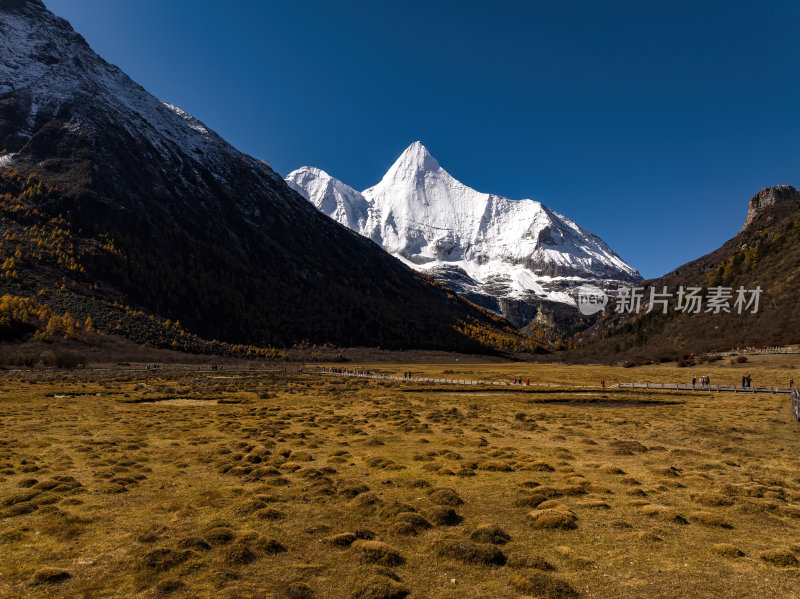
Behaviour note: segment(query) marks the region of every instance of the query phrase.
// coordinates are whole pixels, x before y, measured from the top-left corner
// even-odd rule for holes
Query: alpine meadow
[[[800,598],[800,372],[800,203],[796,64],[800,55],[791,27],[800,17],[798,5],[780,0],[757,6],[681,1],[664,7],[637,3],[388,3],[0,0],[0,598],[455,599]]]

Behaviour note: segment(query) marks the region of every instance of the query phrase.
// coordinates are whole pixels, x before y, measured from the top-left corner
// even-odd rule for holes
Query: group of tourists
[[[146,370],[149,370],[156,369],[160,368],[160,364],[156,363],[150,363],[146,364]]]
[[[741,388],[752,388],[752,376],[749,374],[742,376]],[[702,376],[699,381],[700,388],[709,388],[710,384],[710,380],[708,376]],[[697,383],[697,379],[692,377],[692,387],[696,389]],[[793,386],[793,381],[790,381],[790,387]]]
[[[337,374],[351,376],[371,376],[373,372],[362,368],[348,369],[341,368],[337,367],[327,367],[327,372],[331,374]]]
[[[521,377],[513,377],[513,384],[518,384],[522,385],[523,383],[523,378]],[[529,386],[530,382],[530,378],[526,378],[524,384]]]
[[[737,347],[734,351],[739,352],[764,353],[779,353],[783,350],[783,346],[768,346],[748,346],[741,348]]]

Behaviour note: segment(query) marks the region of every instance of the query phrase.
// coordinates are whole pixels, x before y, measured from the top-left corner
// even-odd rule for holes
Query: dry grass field
[[[754,384],[786,386],[800,364],[796,356],[755,357],[743,365],[722,361],[691,368],[662,365],[632,368],[515,364],[366,365],[380,372],[502,381],[517,376],[556,386],[491,389],[339,378],[308,373],[192,372],[175,368],[144,372],[111,366],[108,370],[2,372],[0,387],[0,597],[35,597],[409,598],[602,597],[800,597],[800,424],[792,419],[787,395],[598,389],[599,381],[687,382],[692,376],[710,375],[713,383],[733,383],[752,373]]]

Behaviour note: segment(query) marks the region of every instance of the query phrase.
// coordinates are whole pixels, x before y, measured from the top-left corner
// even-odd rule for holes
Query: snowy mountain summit
[[[13,232],[15,244],[0,246],[0,263],[13,254],[21,277],[2,281],[4,292],[68,303],[74,316],[91,317],[98,329],[123,335],[137,343],[168,344],[192,351],[227,351],[210,338],[242,346],[290,346],[304,339],[318,344],[467,351],[490,350],[495,338],[532,347],[528,341],[506,331],[506,324],[420,276],[365,238],[324,216],[265,163],[241,152],[189,114],[154,97],[119,69],[102,59],[67,22],[50,12],[41,0],[0,0],[0,196],[19,197],[17,210],[4,209],[2,227],[7,239]],[[137,312],[183,324],[167,333],[154,320],[118,314],[116,303],[134,307]],[[42,250],[40,238],[57,239]],[[60,289],[58,301],[49,292]]]
[[[615,288],[623,282],[641,281],[640,273],[624,261],[601,239],[564,216],[531,199],[515,200],[476,191],[453,178],[419,141],[405,150],[377,185],[359,192],[315,167],[302,167],[287,175],[286,182],[325,214],[372,240],[413,268],[428,273],[474,301],[509,316],[519,327],[527,324],[537,311],[508,310],[508,301],[538,304],[545,301],[575,305],[574,290],[588,281],[601,287]]]

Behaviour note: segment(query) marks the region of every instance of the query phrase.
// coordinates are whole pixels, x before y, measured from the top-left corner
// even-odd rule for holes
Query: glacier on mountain
[[[315,167],[301,167],[286,176],[287,183],[326,215],[375,242],[413,268],[430,274],[464,295],[484,295],[521,300],[543,300],[575,305],[574,290],[588,281],[606,288],[642,280],[639,272],[619,257],[604,241],[566,217],[531,199],[514,200],[474,190],[453,178],[420,142],[415,142],[404,151],[377,185],[360,192]]]

